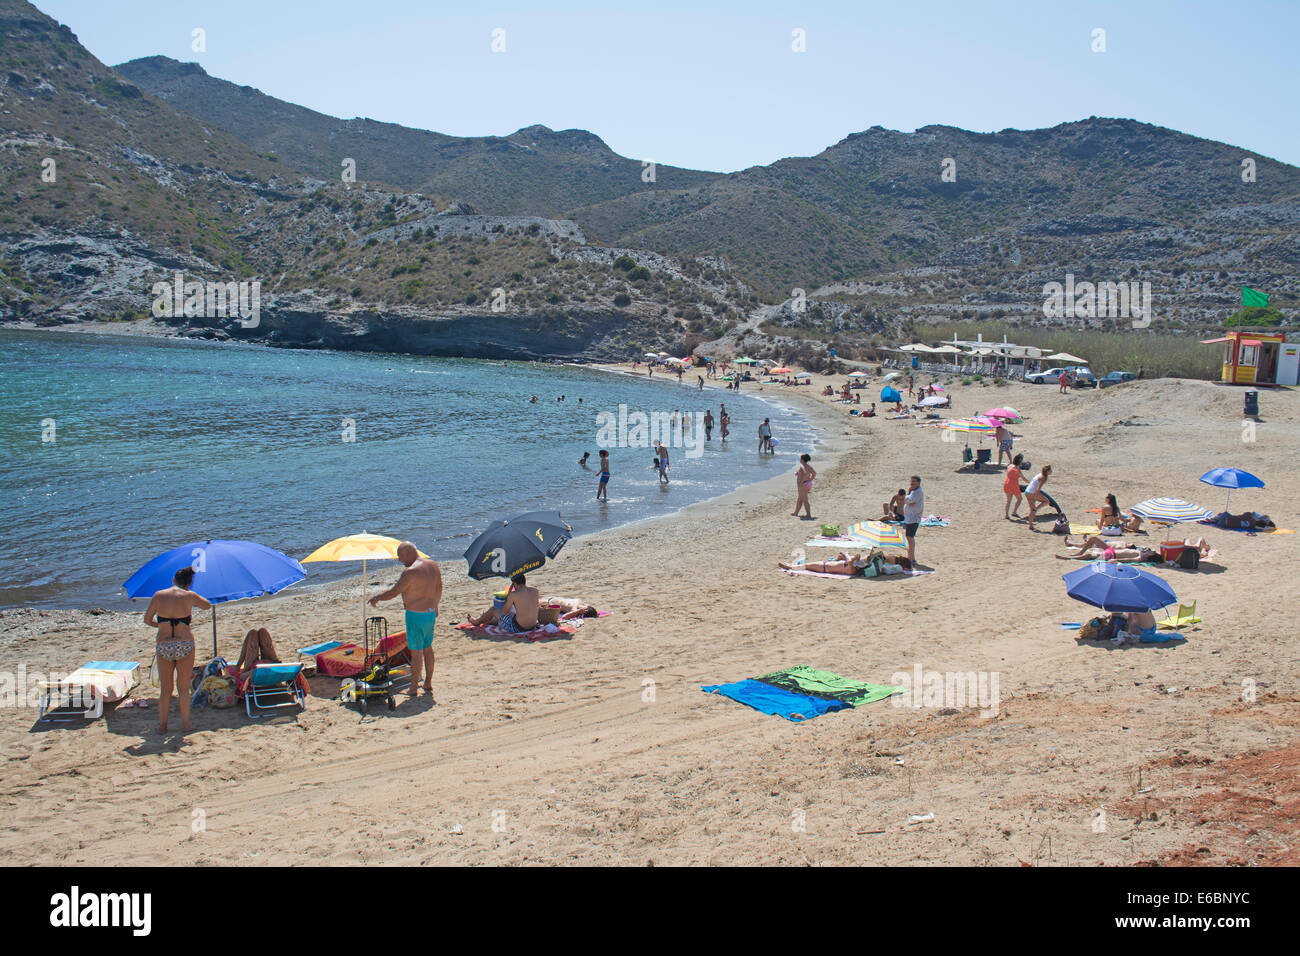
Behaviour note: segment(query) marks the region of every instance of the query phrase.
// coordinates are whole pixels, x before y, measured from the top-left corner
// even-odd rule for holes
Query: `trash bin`
[[[911,366],[914,370],[919,368],[919,357],[914,354],[911,358]]]
[[[1259,416],[1258,391],[1246,391],[1244,403],[1244,415],[1249,416]]]

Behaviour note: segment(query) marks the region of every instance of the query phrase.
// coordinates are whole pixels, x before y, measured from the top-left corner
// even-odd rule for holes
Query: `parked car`
[[[1087,387],[1091,388],[1096,387],[1097,379],[1088,367],[1084,366],[1077,366],[1068,370],[1070,387]]]
[[[1135,380],[1136,376],[1134,373],[1122,371],[1111,371],[1101,379],[1100,384],[1102,388]]]
[[[1026,382],[1033,384],[1053,384],[1057,382],[1062,372],[1069,373],[1071,369],[1065,368],[1055,368],[1039,372],[1033,373],[1025,377]]]

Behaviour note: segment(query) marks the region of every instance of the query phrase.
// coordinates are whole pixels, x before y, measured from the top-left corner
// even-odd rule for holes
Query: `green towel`
[[[806,666],[801,665],[754,678],[760,681],[794,692],[827,699],[838,700],[852,707],[888,698],[894,694],[903,692],[903,688],[870,684]]]

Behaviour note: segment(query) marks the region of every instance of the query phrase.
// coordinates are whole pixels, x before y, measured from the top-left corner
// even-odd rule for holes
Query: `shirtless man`
[[[369,602],[372,608],[401,594],[404,603],[406,637],[411,656],[411,671],[410,694],[414,697],[419,695],[421,674],[424,670],[423,690],[432,693],[432,680],[435,664],[435,654],[433,649],[434,627],[443,589],[441,573],[437,563],[430,558],[422,557],[412,543],[404,541],[397,548],[397,558],[406,568],[393,587],[371,598]]]
[[[777,565],[783,570],[804,570],[822,573],[850,576],[857,576],[870,562],[859,553],[850,556],[842,551],[833,561],[817,562],[811,562],[800,565],[793,565],[782,562]]]
[[[512,584],[497,622],[497,626],[508,633],[525,633],[538,627],[538,612],[540,601],[538,590],[526,585],[526,577],[523,573],[514,575],[511,579]]]

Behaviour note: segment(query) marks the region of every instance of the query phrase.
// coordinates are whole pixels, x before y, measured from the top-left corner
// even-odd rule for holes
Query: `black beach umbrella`
[[[471,577],[480,580],[493,576],[509,577],[541,567],[548,558],[554,558],[572,536],[573,528],[556,512],[537,511],[521,514],[509,519],[495,522],[473,542],[464,554]]]

